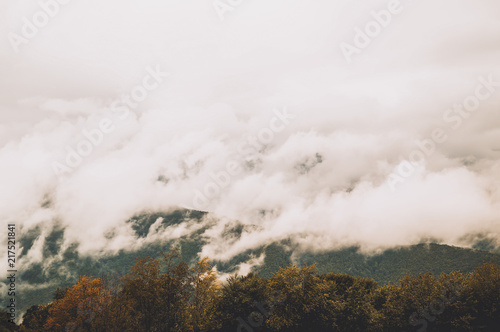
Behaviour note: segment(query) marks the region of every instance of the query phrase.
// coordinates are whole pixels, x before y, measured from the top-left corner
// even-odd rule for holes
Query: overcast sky
[[[496,0],[402,0],[399,4],[388,1],[316,0],[245,0],[233,2],[204,0],[118,0],[26,1],[0,0],[0,219],[17,224],[21,233],[38,226],[47,234],[57,223],[66,228],[65,246],[78,241],[82,252],[125,249],[138,244],[125,220],[142,211],[166,211],[180,206],[213,212],[222,221],[204,235],[210,240],[203,253],[221,260],[275,240],[290,238],[306,250],[323,250],[358,245],[367,252],[434,239],[443,243],[469,246],[477,235],[500,241],[500,2]],[[238,240],[221,241],[223,226],[233,220],[254,226]],[[158,234],[153,240],[187,232],[197,225],[181,225],[182,229]],[[133,92],[141,102],[122,103],[122,99]],[[87,155],[74,157],[80,147]],[[42,258],[32,252],[32,262]],[[40,3],[47,4],[45,15]]]

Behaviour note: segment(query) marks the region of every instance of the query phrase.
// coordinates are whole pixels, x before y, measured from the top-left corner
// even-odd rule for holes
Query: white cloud
[[[452,244],[466,244],[463,239],[467,234],[484,233],[499,238],[500,91],[487,101],[427,160],[424,167],[392,194],[386,186],[390,173],[415,147],[414,140],[426,138],[434,127],[448,125],[442,121],[443,112],[473,92],[479,75],[493,74],[500,82],[500,41],[499,2],[491,0],[478,2],[421,0],[409,6],[348,66],[339,48],[340,41],[352,38],[354,26],[368,22],[370,10],[385,8],[386,2],[355,3],[345,0],[326,1],[289,0],[244,2],[222,23],[209,1],[150,1],[146,3],[92,0],[71,2],[16,55],[5,37],[0,43],[0,92],[0,219],[19,223],[26,229],[57,220],[66,227],[66,241],[81,241],[81,251],[116,250],[134,243],[133,233],[123,221],[141,211],[169,210],[176,206],[192,206],[194,194],[211,182],[210,173],[223,171],[230,159],[244,166],[241,174],[231,178],[231,184],[210,202],[209,209],[216,214],[258,226],[245,231],[241,239],[220,240],[224,228],[213,226],[205,235],[210,241],[203,252],[224,259],[250,248],[289,237],[307,249],[318,250],[360,244],[366,251],[412,243],[431,237]],[[82,129],[92,130],[104,117],[112,117],[111,103],[142,81],[146,67],[159,64],[172,74],[126,121],[120,123],[65,181],[60,181],[52,171],[51,162],[65,160],[67,147],[73,147],[83,139]],[[286,107],[298,117],[255,155],[240,154],[236,148],[269,124],[273,109]],[[12,3],[0,6],[1,15],[10,17],[0,25],[0,33],[21,32],[23,17],[32,15],[37,8]],[[115,240],[102,235],[112,229],[118,231]],[[42,208],[43,197],[49,197],[52,205]],[[179,234],[194,228],[185,224]],[[273,212],[262,216],[259,211]]]

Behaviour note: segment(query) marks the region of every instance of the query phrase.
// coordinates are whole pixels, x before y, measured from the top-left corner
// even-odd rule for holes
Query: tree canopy
[[[109,276],[104,275],[96,277],[81,276],[77,283],[66,289],[57,289],[53,302],[47,305],[34,305],[25,313],[21,327],[10,325],[3,320],[0,329],[27,331],[229,331],[375,331],[497,331],[500,324],[500,267],[493,263],[485,263],[472,273],[464,274],[458,271],[436,277],[430,274],[406,275],[397,284],[379,285],[372,279],[337,273],[319,273],[314,265],[298,266],[291,264],[265,279],[253,273],[243,276],[233,275],[222,282],[208,258],[203,258],[191,267],[183,260],[176,249],[155,259],[148,257],[138,259],[130,271],[116,282]]]

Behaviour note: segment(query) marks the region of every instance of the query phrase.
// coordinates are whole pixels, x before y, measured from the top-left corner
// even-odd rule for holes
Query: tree
[[[247,276],[239,276],[235,275],[230,277],[221,287],[217,302],[216,313],[220,331],[227,332],[234,332],[241,324],[251,324],[249,321],[257,314],[263,315],[265,319],[266,313],[269,313],[270,299],[270,291],[267,284],[267,281],[250,272]],[[251,328],[255,331],[263,330],[263,323],[261,324],[254,324]],[[263,309],[264,313],[261,312]]]
[[[5,332],[18,331],[19,329],[20,328],[16,324],[9,322],[10,317],[8,311],[2,308],[1,310],[0,308],[0,332]]]
[[[474,331],[498,331],[500,324],[500,267],[493,263],[487,263],[475,269],[477,270],[466,280],[465,286],[460,296],[461,308],[458,308],[461,317],[467,317]]]
[[[180,255],[176,249],[167,254],[162,253],[165,273],[161,274],[162,265],[159,259],[146,258],[137,260],[136,264],[131,269],[131,273],[124,277],[123,291],[121,295],[125,301],[129,302],[138,325],[142,331],[188,331],[188,309],[191,292],[193,286],[188,265],[180,260]]]
[[[386,288],[386,297],[382,313],[384,317],[383,322],[383,331],[417,330],[421,331],[425,330],[430,331],[435,328],[434,323],[437,319],[442,318],[440,315],[444,312],[445,305],[443,297],[447,290],[445,283],[441,282],[431,274],[427,273],[416,276],[407,275],[401,279],[399,286],[391,285]]]
[[[335,283],[327,278],[323,278],[317,275],[315,266],[306,266],[299,268],[291,264],[289,267],[280,270],[272,276],[269,283],[270,289],[275,296],[272,304],[274,309],[272,314],[268,321],[268,326],[277,331],[303,331],[307,330],[322,331],[339,331],[339,314],[342,310],[344,305],[338,295],[335,289]]]
[[[63,297],[56,301],[49,310],[49,317],[45,325],[45,329],[51,331],[75,331],[78,329],[87,330],[91,330],[93,321],[98,313],[110,303],[112,297],[109,290],[105,289],[102,280],[98,278],[94,279],[86,276],[81,276],[78,283],[66,291]]]
[[[218,324],[216,314],[216,310],[218,291],[220,287],[217,278],[217,274],[209,261],[208,257],[205,257],[198,262],[195,267],[191,270],[193,283],[193,294],[189,308],[190,325],[195,332],[204,331],[210,331],[216,329]]]
[[[50,306],[46,305],[34,305],[27,310],[23,317],[22,326],[28,330],[38,331],[42,331],[48,319],[49,315],[49,310]]]
[[[245,276],[232,276],[223,283],[219,282],[216,271],[207,257],[191,268],[182,261],[178,249],[162,254],[163,259],[139,258],[128,274],[120,279],[81,277],[78,283],[67,289],[57,289],[52,304],[33,306],[27,310],[22,327],[8,323],[5,310],[0,311],[4,318],[0,323],[0,331],[47,331],[132,332],[139,331],[156,332],[185,331],[200,332],[259,331],[263,332],[278,331],[294,332],[305,331],[332,332],[350,331],[354,332],[447,331],[497,331],[500,324],[500,266],[490,263],[480,266],[471,274],[465,276],[459,272],[444,274],[437,278],[429,274],[403,277],[398,284],[379,287],[375,280],[334,273],[318,274],[314,265],[300,268],[294,265],[281,269],[268,280],[251,273]]]

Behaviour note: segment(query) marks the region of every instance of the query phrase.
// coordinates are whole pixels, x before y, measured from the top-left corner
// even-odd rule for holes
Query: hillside
[[[437,244],[423,244],[388,250],[376,256],[366,256],[360,253],[356,247],[318,254],[294,254],[294,245],[288,242],[276,243],[240,254],[228,262],[214,262],[220,272],[233,273],[238,264],[265,253],[264,264],[253,270],[262,277],[269,277],[281,268],[293,263],[298,265],[315,263],[319,273],[335,272],[349,274],[355,276],[372,278],[380,284],[395,283],[407,273],[414,275],[429,272],[436,276],[454,271],[471,272],[484,262],[493,262],[500,265],[500,255],[489,251],[467,249]],[[19,302],[20,308],[25,309],[34,304],[47,303],[51,301],[53,293],[57,287],[64,287],[74,284],[80,275],[96,276],[109,274],[115,271],[121,274],[127,273],[138,257],[158,257],[160,251],[167,251],[174,246],[180,247],[183,261],[194,263],[204,243],[203,227],[195,232],[172,241],[152,243],[136,251],[121,251],[115,255],[97,259],[93,257],[80,257],[77,244],[61,253],[61,245],[64,234],[64,229],[55,229],[45,240],[43,250],[44,262],[52,262],[44,266],[36,264],[21,273],[18,283],[20,289]],[[149,234],[151,227],[159,218],[163,218],[162,227],[179,224],[187,220],[201,221],[206,213],[195,211],[179,210],[169,214],[159,213],[138,215],[128,221],[137,234],[138,238],[145,237]],[[22,235],[20,242],[24,244],[19,260],[29,251],[41,233],[36,230]],[[236,236],[240,235],[244,227],[238,224],[229,231]]]

